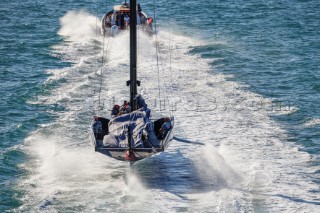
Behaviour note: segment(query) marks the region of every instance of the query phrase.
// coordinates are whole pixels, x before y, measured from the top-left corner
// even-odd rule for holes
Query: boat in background
[[[127,30],[130,28],[130,3],[129,5],[126,1],[120,5],[115,5],[113,9],[105,14],[102,19],[101,22],[101,34],[104,36],[114,36],[118,34],[118,33],[122,31]],[[153,19],[152,17],[148,17],[147,14],[142,11],[139,3],[136,7],[136,23],[138,27],[144,31],[149,34],[153,34],[153,30],[152,25]]]
[[[130,19],[135,21],[130,22],[130,80],[126,81],[127,86],[130,86],[130,102],[125,102],[121,107],[118,105],[114,105],[110,118],[96,116],[95,115],[91,125],[91,140],[96,152],[99,152],[118,160],[127,161],[138,161],[164,151],[168,148],[173,137],[174,117],[172,116],[163,116],[150,110],[142,96],[137,93],[137,86],[140,86],[140,81],[137,80],[137,26],[136,22],[137,18],[136,5],[136,0],[131,0],[130,9]]]

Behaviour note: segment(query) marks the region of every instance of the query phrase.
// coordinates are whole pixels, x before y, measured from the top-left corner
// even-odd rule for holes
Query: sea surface
[[[157,32],[153,37],[138,31],[138,78],[142,82],[139,90],[152,110],[175,115],[175,138],[167,151],[158,155],[136,163],[131,168],[127,162],[120,162],[94,152],[89,142],[89,126],[94,115],[107,116],[113,104],[128,99],[129,91],[125,84],[129,77],[129,34],[125,32],[115,37],[103,38],[100,34],[100,19],[104,14],[122,1],[98,0],[77,0],[60,1],[34,0],[16,1],[0,0],[0,11],[0,212],[320,212],[320,1],[316,0],[228,0],[222,1],[186,0],[182,1],[162,0],[140,1],[143,10],[155,19],[153,25]]]

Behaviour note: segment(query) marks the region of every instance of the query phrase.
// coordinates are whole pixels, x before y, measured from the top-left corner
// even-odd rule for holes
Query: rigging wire
[[[103,45],[102,50],[102,57],[100,73],[99,72],[100,77],[98,93],[98,103],[97,110],[95,110],[96,105],[95,102],[95,97],[93,100],[93,110],[95,115],[98,115],[100,112],[104,107],[104,102],[101,107],[101,103],[102,101],[101,98],[102,87],[103,79],[103,68],[105,64],[105,57],[107,57],[107,54],[108,52],[104,50],[107,50],[110,42],[110,39],[108,35],[107,40],[107,45],[105,45],[105,35],[102,35],[102,41]],[[96,37],[98,33],[97,26],[98,28],[97,20],[96,18]],[[94,98],[96,95],[96,90],[94,90]],[[106,4],[108,5],[107,1]]]
[[[153,0],[153,4],[154,20],[155,33],[156,41],[156,55],[157,63],[158,79],[158,93],[160,104],[161,102],[161,98],[160,81],[160,76],[159,63],[158,48],[159,50],[158,44],[157,27],[156,17],[155,0]],[[161,104],[160,107],[161,109]]]
[[[104,50],[107,49],[109,45],[109,36],[107,39],[107,44],[105,44],[105,37],[104,35],[102,36],[103,42],[102,40],[103,45],[102,52],[102,57],[100,73],[99,72],[100,77],[98,93],[98,104],[97,113],[95,114],[99,114],[102,109],[104,108],[104,103],[102,103],[101,96],[102,91],[103,75],[103,68],[105,64],[105,58],[107,55],[107,51]]]
[[[158,88],[159,92],[160,108],[161,111],[161,99],[160,80],[160,76],[159,59],[162,70],[162,74],[165,75],[165,71],[164,71],[162,59],[160,54],[159,41],[156,28],[156,17],[155,0],[153,0],[153,4],[154,16],[155,24],[156,50],[157,65],[158,75]],[[172,81],[171,62],[171,34],[169,31],[169,68],[171,83]],[[168,109],[171,110],[172,108],[168,95],[167,84],[168,83],[164,82],[165,94],[164,102],[165,101],[167,100],[170,108]],[[167,1],[167,7],[169,4],[168,0]],[[167,11],[169,10],[168,8]]]
[[[169,29],[169,68],[170,78],[170,82],[173,82],[172,75],[172,56],[171,41],[171,32]],[[168,6],[167,10],[170,15],[170,10],[171,8],[169,4],[169,0],[167,0],[167,8]],[[168,97],[168,102],[170,106],[170,110],[174,110],[173,109],[170,102],[169,98]],[[171,88],[171,92],[172,90],[172,84],[170,84]],[[166,90],[167,88],[167,87],[165,84]],[[172,23],[171,21],[170,19],[170,23]],[[165,91],[167,92],[167,90]]]
[[[171,52],[171,31],[169,31],[169,69],[171,81],[172,83],[172,78],[171,65],[171,61],[172,63],[171,58],[172,60],[171,55],[172,57]],[[167,4],[168,8],[167,10],[169,13],[170,15],[170,11],[169,0],[167,0]]]
[[[105,42],[105,38],[103,35],[103,42],[102,57],[102,61],[101,66],[100,77],[99,90],[98,101],[99,99],[98,104],[98,113],[100,112],[101,106],[101,99],[102,83],[103,70],[104,62],[104,54],[105,50],[104,52]]]

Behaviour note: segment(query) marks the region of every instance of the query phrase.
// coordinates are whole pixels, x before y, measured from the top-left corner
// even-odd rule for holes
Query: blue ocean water
[[[236,83],[241,88],[224,92],[224,96],[236,99],[239,91],[257,95],[262,99],[246,99],[245,108],[254,107],[255,118],[267,113],[272,122],[268,127],[264,127],[268,121],[261,120],[259,124],[251,126],[258,132],[264,132],[270,128],[274,135],[270,135],[266,141],[271,144],[270,150],[276,150],[275,140],[296,148],[298,153],[307,154],[299,163],[285,164],[286,156],[301,156],[295,152],[282,156],[277,159],[269,158],[260,175],[267,176],[268,164],[278,164],[291,168],[290,172],[274,169],[282,174],[281,178],[274,180],[271,184],[286,182],[278,186],[280,192],[274,192],[273,196],[281,199],[271,205],[262,197],[273,192],[273,188],[269,188],[258,181],[250,192],[250,199],[233,197],[234,191],[219,195],[219,200],[217,204],[210,199],[195,203],[200,211],[226,212],[249,211],[259,212],[280,211],[305,211],[310,212],[319,209],[320,123],[320,60],[320,2],[315,0],[303,1],[273,1],[263,2],[254,0],[244,1],[172,1],[158,1],[141,1],[142,8],[153,17],[155,7],[158,30],[169,31],[172,38],[172,52],[186,47],[185,57],[202,60],[210,76],[223,75],[226,80],[223,85]],[[29,138],[39,132],[45,136],[51,129],[59,128],[61,132],[65,127],[59,127],[66,120],[72,122],[73,118],[64,115],[71,109],[64,107],[61,103],[79,106],[83,104],[80,99],[88,100],[93,89],[90,84],[78,86],[77,82],[83,80],[94,81],[94,75],[99,68],[101,47],[100,38],[86,43],[82,41],[75,44],[59,32],[63,24],[59,21],[70,11],[85,11],[98,19],[115,4],[121,1],[29,1],[11,1],[3,0],[0,4],[0,83],[1,87],[0,120],[0,211],[31,211],[35,209],[53,211],[104,211],[106,206],[116,209],[111,203],[104,203],[104,194],[90,192],[90,188],[85,184],[81,187],[95,195],[92,208],[87,208],[85,204],[78,204],[77,196],[84,194],[77,186],[61,184],[60,179],[54,179],[50,186],[59,185],[61,189],[54,191],[52,196],[47,194],[43,195],[39,191],[41,180],[37,179],[37,173],[43,166],[36,167],[34,157],[24,147],[28,145]],[[193,158],[186,153],[189,148],[182,149],[176,142],[169,154],[164,154],[164,160],[155,160],[159,165],[154,167],[147,161],[137,166],[137,171],[144,180],[146,195],[150,191],[168,191],[177,197],[164,196],[159,202],[167,207],[158,211],[194,211],[187,203],[198,199],[197,195],[183,195],[186,191],[210,197],[202,186],[209,186],[215,191],[221,192],[227,189],[229,180],[213,172],[208,175],[218,178],[204,181],[194,174],[196,164]],[[79,109],[75,122],[83,134],[76,139],[82,140],[88,138],[87,128],[94,113]],[[228,147],[228,142],[219,141],[219,136],[213,139],[208,136],[215,133],[220,136],[224,130],[211,128],[204,132],[202,141]],[[186,82],[197,83],[194,76],[183,81],[176,78],[178,87],[185,89],[185,93],[176,93],[176,97],[182,94],[198,94],[189,86],[183,87]],[[286,173],[301,173],[300,179],[301,187],[291,186]],[[184,135],[182,118],[189,124],[193,117],[186,112],[184,117],[177,118],[178,134]],[[235,138],[245,136],[255,141],[259,147],[265,145],[256,138],[264,135],[249,136],[249,131],[234,136]],[[180,69],[191,70],[198,69],[199,64],[195,63],[187,68],[172,67],[172,72],[181,77]],[[66,129],[60,137],[67,139],[77,136],[75,128]],[[120,165],[111,175],[116,180],[123,177],[124,165]],[[120,196],[119,202],[135,205],[135,198]],[[243,159],[252,170],[256,172],[254,157],[250,160]],[[221,119],[234,125],[235,117],[229,117],[222,113]],[[107,186],[115,190],[110,194],[115,197],[123,192],[111,184]],[[59,95],[67,95],[57,102],[55,92],[61,90],[66,92]],[[221,93],[212,93],[208,90],[207,99],[217,96]],[[205,123],[210,125],[216,122],[217,116],[209,115],[213,121]],[[75,86],[78,93],[70,92],[68,86]],[[229,158],[226,153],[225,161],[242,160]],[[104,179],[99,186],[103,186],[110,179]],[[180,58],[186,65],[190,59]],[[52,77],[64,72],[68,73],[60,77]],[[240,110],[236,115],[246,117]],[[292,193],[298,188],[302,191],[297,194]],[[68,206],[63,202],[64,199],[70,201]],[[303,191],[304,184],[311,186]],[[229,208],[228,202],[237,207]],[[78,155],[69,155],[76,160]],[[217,164],[222,161],[215,157]],[[25,180],[31,180],[27,183],[20,184]],[[123,64],[115,68],[123,69]],[[243,147],[249,146],[245,140]],[[252,155],[253,151],[248,151],[247,155]],[[199,77],[200,87],[203,79]],[[33,171],[28,165],[35,166]],[[218,106],[227,104],[218,102]],[[307,172],[300,172],[307,167]],[[259,155],[256,160],[264,158]],[[175,165],[172,169],[168,164]],[[80,156],[85,156],[85,150]],[[250,185],[251,181],[244,181]],[[83,56],[87,57],[81,62]],[[266,156],[274,154],[270,152]]]

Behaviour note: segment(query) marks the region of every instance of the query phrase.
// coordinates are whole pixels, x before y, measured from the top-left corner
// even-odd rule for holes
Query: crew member
[[[170,118],[166,117],[167,118],[163,118],[164,123],[163,124],[159,131],[158,138],[158,139],[163,140],[166,136],[168,132],[172,129],[172,127],[171,123]]]
[[[126,101],[125,100],[122,106],[121,106],[119,114],[121,115],[122,114],[130,113],[131,111],[130,103]]]
[[[112,111],[111,112],[111,116],[112,118],[117,116],[119,114],[120,110],[120,106],[116,104],[115,106],[114,104]]]

